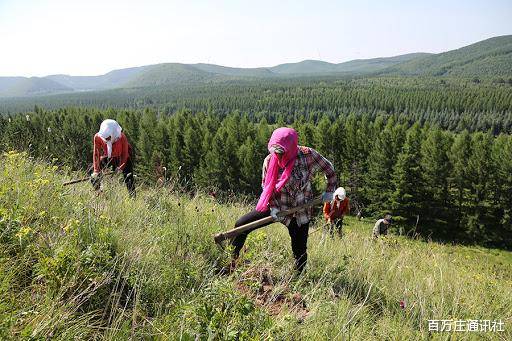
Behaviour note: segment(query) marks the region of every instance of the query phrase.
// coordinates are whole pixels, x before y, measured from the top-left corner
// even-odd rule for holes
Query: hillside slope
[[[368,59],[360,59],[336,64],[315,60],[307,60],[295,63],[291,63],[283,64],[270,68],[272,72],[283,75],[306,74],[322,74],[343,73],[366,74],[382,70],[394,65],[428,56],[428,53],[413,53],[391,57],[387,57]]]
[[[393,66],[384,70],[381,74],[414,75],[443,76],[461,76],[468,77],[475,76],[498,77],[512,77],[512,35],[491,38],[459,49],[438,54],[426,56]]]
[[[259,77],[257,78],[266,77],[270,77],[274,76],[273,72],[268,68],[236,68],[216,65],[210,64],[198,63],[200,64],[191,64],[191,66],[199,70],[211,73],[222,75],[240,77]]]
[[[3,84],[0,89],[0,97],[12,97],[27,96],[44,95],[65,92],[71,92],[73,89],[50,79],[37,77],[26,78],[20,77],[14,77],[8,80],[4,79]]]
[[[512,275],[511,254],[492,250],[427,243],[391,236],[374,242],[369,238],[371,223],[347,219],[344,239],[322,239],[322,234],[313,230],[309,240],[309,261],[306,273],[298,277],[293,276],[291,251],[286,229],[277,224],[250,234],[238,269],[229,276],[218,274],[218,269],[228,261],[228,252],[213,246],[212,234],[230,228],[235,220],[250,208],[239,204],[222,204],[204,195],[189,197],[170,192],[168,188],[139,190],[137,200],[130,200],[124,188],[115,180],[105,182],[105,191],[100,197],[93,194],[88,183],[67,187],[60,185],[67,178],[57,173],[58,168],[32,162],[23,154],[11,152],[1,156],[0,171],[0,339],[67,339],[141,339],[145,338],[182,339],[290,339],[299,340],[349,338],[357,340],[378,339],[406,340],[436,338],[479,338],[508,339],[512,338]],[[504,321],[504,332],[428,332],[428,319],[479,320]]]
[[[128,88],[133,87],[144,87],[167,86],[171,86],[202,83],[209,81],[219,77],[218,75],[198,69],[190,65],[177,63],[167,63],[152,66],[123,85],[123,86]]]
[[[143,67],[138,67],[115,70],[99,76],[80,76],[58,75],[52,75],[45,77],[47,78],[69,87],[75,90],[98,90],[116,88],[122,86],[151,66],[141,66]]]
[[[23,81],[21,80],[26,79],[23,77],[0,77],[0,97],[2,93],[6,91],[18,82]]]
[[[371,73],[379,71],[394,65],[399,65],[402,63],[423,58],[432,54],[426,53],[411,53],[409,54],[401,55],[393,57],[381,58],[365,59],[355,60],[343,63],[337,64],[336,72],[366,73]]]
[[[383,75],[402,76],[441,76],[464,77],[497,77],[508,78],[512,77],[512,35],[508,35],[489,39],[455,50],[438,54],[420,53],[413,53],[391,57],[354,60],[338,64],[315,60],[305,60],[300,62],[282,64],[271,67],[249,68],[236,68],[204,63],[193,64],[167,63],[115,70],[101,76],[84,76],[52,75],[41,78],[9,77],[0,77],[0,97],[20,97],[78,91],[98,91],[125,88],[194,86],[200,84],[240,80],[249,81],[282,78],[309,77],[324,77],[328,76],[343,77]]]

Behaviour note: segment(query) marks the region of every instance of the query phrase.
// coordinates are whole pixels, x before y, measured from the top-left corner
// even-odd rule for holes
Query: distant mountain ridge
[[[428,55],[427,53],[417,53],[392,57],[355,60],[337,64],[314,60],[307,60],[295,63],[288,63],[266,68],[236,68],[204,63],[193,64],[171,63],[166,63],[116,70],[100,76],[85,76],[51,75],[41,78],[47,80],[48,89],[41,87],[42,81],[37,81],[38,85],[33,85],[41,91],[27,91],[32,87],[28,84],[36,82],[36,78],[14,77],[0,77],[0,97],[16,97],[78,91],[93,91],[120,88],[133,88],[157,86],[169,86],[190,85],[203,83],[244,79],[260,79],[297,76],[304,76],[338,74],[365,74],[378,71],[399,63]]]
[[[201,63],[195,64],[165,63],[115,70],[100,76],[84,76],[52,75],[44,77],[0,77],[0,97],[11,97],[32,96],[81,91],[94,91],[121,88],[133,88],[163,86],[183,86],[223,81],[277,78],[283,77],[338,75],[430,76],[499,77],[512,77],[512,34],[488,39],[462,48],[438,54],[420,53],[413,53],[390,57],[354,60],[337,64],[316,60],[305,60],[300,62],[282,64],[272,67],[250,68],[237,68]]]
[[[74,89],[53,80],[47,78],[33,77],[28,78],[22,77],[5,77],[11,79],[6,80],[0,77],[0,97],[13,97],[26,96],[43,95],[66,92],[72,92]]]
[[[58,75],[53,75],[47,76],[44,78],[50,79],[64,85],[76,90],[91,90],[108,89],[122,86],[131,79],[151,67],[149,66],[144,66],[140,67],[137,67],[115,70],[99,76],[80,76]]]
[[[442,53],[425,56],[392,66],[382,71],[382,74],[438,76],[461,76],[476,77],[481,76],[512,77],[512,35],[506,35],[487,39],[468,46]]]
[[[359,59],[337,64],[314,60],[307,60],[296,63],[283,64],[270,68],[274,73],[281,74],[311,74],[334,73],[369,73],[385,69],[390,66],[430,55],[429,53],[412,53],[391,57],[385,57],[369,59]]]

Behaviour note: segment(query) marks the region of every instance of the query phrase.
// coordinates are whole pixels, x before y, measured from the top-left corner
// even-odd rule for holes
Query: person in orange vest
[[[91,182],[95,190],[101,190],[101,170],[110,166],[116,172],[123,174],[124,181],[131,197],[135,197],[135,184],[133,170],[134,160],[132,148],[122,130],[121,126],[115,120],[107,119],[101,123],[99,131],[93,138],[93,164],[94,170],[91,176]]]
[[[334,237],[334,230],[336,229],[339,236],[342,237],[343,218],[349,211],[349,200],[346,196],[346,190],[342,187],[338,187],[334,193],[332,201],[329,201],[324,204],[323,210],[324,216],[328,224],[331,237]]]

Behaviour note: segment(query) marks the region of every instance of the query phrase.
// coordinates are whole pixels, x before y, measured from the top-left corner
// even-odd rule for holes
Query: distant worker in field
[[[339,236],[342,237],[343,218],[349,211],[349,200],[346,196],[346,190],[342,187],[338,187],[334,193],[332,201],[324,203],[323,212],[328,225],[329,232],[332,238],[334,237],[335,229]]]
[[[101,171],[106,168],[112,168],[115,172],[123,174],[123,178],[130,195],[130,196],[135,197],[135,184],[133,172],[134,165],[133,150],[122,130],[121,126],[114,120],[110,119],[106,119],[101,123],[99,132],[95,134],[93,141],[93,164],[94,170],[91,176],[91,182],[95,190],[100,190],[101,186]]]
[[[386,214],[384,218],[377,220],[374,226],[373,231],[373,238],[377,238],[381,235],[387,235],[389,227],[390,226],[392,222],[392,218],[390,214]]]
[[[268,143],[269,154],[263,162],[262,177],[262,190],[256,209],[239,218],[235,225],[237,227],[272,215],[274,222],[279,221],[287,227],[291,240],[292,249],[295,260],[295,269],[300,273],[305,267],[307,260],[307,243],[309,224],[312,214],[312,207],[299,211],[290,216],[278,217],[277,212],[300,206],[313,200],[312,181],[313,175],[320,171],[325,174],[327,181],[326,190],[323,195],[324,201],[331,200],[333,192],[337,185],[337,181],[333,166],[327,159],[311,148],[298,145],[298,134],[294,129],[284,127],[275,129]],[[234,247],[233,260],[237,259],[251,229],[235,237],[231,242]]]

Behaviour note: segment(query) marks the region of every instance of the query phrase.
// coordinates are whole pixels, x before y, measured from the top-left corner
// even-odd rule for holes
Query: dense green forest
[[[318,116],[326,115],[332,118],[353,113],[358,114],[367,113],[375,116],[380,113],[406,116],[409,122],[429,123],[451,131],[487,131],[492,130],[493,134],[512,133],[512,79],[500,79],[410,78],[364,78],[342,79],[334,77],[312,77],[275,81],[269,80],[261,81],[233,82],[176,88],[155,87],[132,89],[124,89],[30,98],[17,98],[0,100],[0,114],[34,111],[35,106],[45,109],[56,109],[68,106],[75,106],[105,109],[113,107],[121,109],[135,109],[152,108],[161,114],[170,114],[183,109],[189,109],[195,112],[211,112],[223,116],[237,110],[248,114],[251,119],[258,120],[264,117],[271,123],[280,119],[290,124],[302,117],[317,119]]]
[[[266,144],[274,127],[289,124],[299,131],[299,143],[316,149],[333,162],[341,185],[347,187],[353,203],[353,213],[361,211],[364,216],[377,216],[388,211],[393,212],[399,223],[397,227],[401,233],[416,234],[435,239],[452,239],[508,248],[512,247],[512,136],[503,134],[496,135],[491,132],[450,132],[430,124],[411,123],[408,115],[365,114],[342,115],[335,118],[325,114],[293,117],[260,115],[235,111],[221,115],[181,110],[173,115],[166,115],[153,110],[102,110],[82,108],[70,108],[51,111],[37,109],[35,113],[13,115],[0,119],[1,143],[4,150],[25,150],[35,157],[50,160],[57,158],[59,163],[77,169],[86,169],[91,162],[93,136],[104,118],[113,118],[119,121],[136,151],[136,170],[141,182],[170,181],[188,192],[197,189],[238,195],[259,193],[262,162],[266,154]]]

